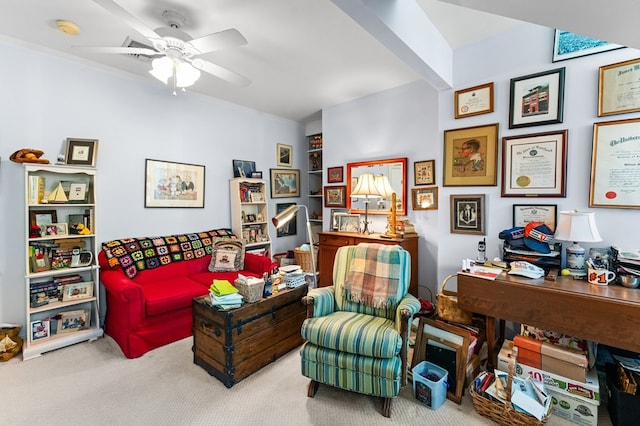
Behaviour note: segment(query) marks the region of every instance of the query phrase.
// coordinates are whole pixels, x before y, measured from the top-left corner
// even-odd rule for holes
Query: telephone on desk
[[[83,267],[91,265],[93,258],[93,254],[89,251],[81,250],[78,248],[73,248],[72,251],[71,263],[70,266],[73,267]]]

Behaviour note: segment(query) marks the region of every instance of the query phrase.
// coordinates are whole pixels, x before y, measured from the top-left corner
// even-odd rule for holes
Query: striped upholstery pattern
[[[301,331],[303,338],[313,344],[326,348],[353,354],[381,358],[391,358],[398,354],[402,345],[401,337],[394,327],[394,322],[385,318],[351,312],[338,311],[326,316],[308,319],[304,321]]]

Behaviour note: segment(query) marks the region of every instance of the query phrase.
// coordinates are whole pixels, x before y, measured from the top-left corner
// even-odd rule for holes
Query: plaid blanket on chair
[[[364,304],[376,308],[383,308],[392,306],[398,302],[398,292],[401,269],[400,254],[401,247],[381,244],[359,244],[356,248],[347,277],[344,284],[344,297],[353,302]]]

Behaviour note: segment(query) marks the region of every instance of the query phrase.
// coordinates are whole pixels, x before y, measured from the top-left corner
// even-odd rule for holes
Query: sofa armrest
[[[273,269],[277,268],[277,263],[274,262],[268,257],[251,253],[245,253],[244,266],[243,270],[250,272],[262,277],[265,272],[270,274]]]
[[[302,298],[302,302],[307,306],[307,318],[324,316],[333,313],[335,307],[334,286],[325,287],[309,289],[308,294]]]
[[[143,291],[141,287],[133,281],[129,279],[119,270],[103,270],[100,275],[100,280],[106,291],[107,295],[107,307],[110,312],[109,316],[117,322],[117,326],[123,330],[130,330],[136,328],[143,320],[145,316]]]

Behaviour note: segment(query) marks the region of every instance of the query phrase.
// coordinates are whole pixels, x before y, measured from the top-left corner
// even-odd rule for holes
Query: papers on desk
[[[473,260],[469,259],[463,259],[463,265],[462,270],[459,271],[460,274],[481,278],[489,280],[494,280],[504,271],[500,268],[476,264]]]

